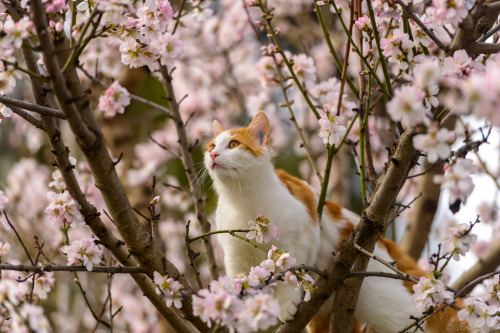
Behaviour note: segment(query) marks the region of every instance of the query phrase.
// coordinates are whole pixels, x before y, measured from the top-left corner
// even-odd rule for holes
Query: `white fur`
[[[215,147],[212,152],[219,154],[214,161],[220,166],[216,168],[209,152],[205,152],[205,165],[214,182],[219,198],[216,214],[217,230],[238,229],[248,229],[248,220],[254,220],[260,212],[267,217],[279,228],[281,235],[279,241],[274,240],[270,243],[289,252],[296,259],[298,264],[314,265],[321,269],[325,269],[332,257],[332,252],[340,245],[340,231],[349,222],[357,224],[360,218],[353,212],[343,209],[344,221],[331,221],[325,211],[320,226],[312,221],[305,205],[293,197],[275,173],[270,158],[271,154],[266,146],[264,156],[256,157],[241,147],[233,149],[226,148],[232,138],[228,132],[222,132],[215,140]],[[410,323],[409,316],[419,314],[408,292],[400,281],[385,278],[367,277],[363,282],[355,314],[357,319],[368,324],[381,333],[388,332],[396,332]],[[219,239],[225,253],[224,261],[228,276],[233,277],[240,273],[247,274],[252,266],[257,266],[266,258],[266,254],[249,244],[226,234],[220,234]],[[300,295],[291,286],[279,284],[277,293],[281,308],[280,320],[290,320],[296,312],[296,306],[300,301]],[[389,271],[386,267],[372,260],[367,267],[371,271]],[[377,255],[387,260],[392,261],[386,251],[376,247],[375,251]],[[330,311],[332,303],[330,299],[321,311]]]

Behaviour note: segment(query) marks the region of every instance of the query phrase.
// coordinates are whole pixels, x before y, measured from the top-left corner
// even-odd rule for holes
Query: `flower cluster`
[[[62,247],[61,251],[68,256],[67,257],[68,262],[67,265],[69,266],[74,264],[79,265],[81,264],[86,267],[88,271],[92,271],[94,264],[99,264],[101,261],[102,251],[96,243],[96,239],[92,237],[90,238],[73,240],[70,244]]]
[[[180,309],[182,306],[181,300],[182,298],[181,289],[182,291],[182,284],[170,277],[166,275],[162,275],[158,272],[155,271],[153,275],[154,275],[154,282],[157,287],[157,294],[162,294],[166,301],[167,306],[169,307],[173,304],[176,308]]]
[[[208,289],[203,289],[199,291],[197,295],[192,295],[193,307],[193,314],[199,317],[211,327],[212,324],[225,326],[230,330],[244,333],[249,332],[253,332],[267,329],[278,322],[279,309],[279,305],[269,292],[271,290],[256,290],[253,294],[242,297],[242,284],[235,281],[227,277],[222,277],[215,281],[211,282]]]
[[[130,96],[127,90],[118,83],[116,80],[104,93],[99,99],[99,103],[98,107],[100,111],[104,112],[105,117],[110,118],[114,116],[118,113],[123,114],[125,107],[129,105],[130,101]]]
[[[402,122],[403,126],[409,126],[421,124],[428,124],[430,116],[430,108],[425,105],[424,100],[426,96],[425,92],[422,90],[413,86],[403,86],[396,90],[392,99],[387,104],[387,110],[392,119],[398,122]]]
[[[434,163],[440,159],[446,159],[450,156],[451,149],[450,145],[454,142],[456,136],[454,131],[450,131],[445,128],[438,129],[437,124],[431,123],[427,129],[427,134],[417,134],[413,139],[413,143],[415,148],[421,150],[427,154],[427,158],[430,163]]]
[[[275,246],[273,244],[268,252],[268,259],[262,262],[261,265],[266,268],[273,272],[276,267],[283,269],[290,269],[296,263],[296,259],[291,256],[288,252],[279,249]]]
[[[448,189],[450,192],[450,204],[453,204],[457,200],[465,201],[472,192],[474,188],[474,185],[471,176],[471,174],[475,173],[475,168],[471,159],[457,158],[454,164],[450,165],[449,164],[444,167],[445,171],[444,175],[435,175],[433,179],[434,183],[441,184],[441,189]]]
[[[176,61],[180,59],[184,51],[184,44],[179,38],[177,34],[171,34],[167,29],[173,18],[173,12],[169,1],[155,0],[157,1],[150,1],[137,9],[137,18],[129,16],[126,22],[118,29],[117,36],[122,42],[119,48],[121,55],[122,64],[128,65],[132,68],[146,66],[152,71],[159,69],[159,64],[166,66],[171,66]]]
[[[49,217],[54,223],[58,223],[63,225],[70,226],[74,222],[83,222],[83,217],[80,212],[81,207],[71,196],[68,191],[64,191],[61,193],[56,193],[51,191],[47,193],[47,198],[49,199],[50,203],[45,210]]]
[[[453,302],[454,298],[452,292],[446,290],[446,285],[440,280],[433,278],[429,279],[425,277],[421,277],[418,283],[413,286],[414,293],[412,297],[416,303],[418,310],[425,311],[432,307],[436,306],[442,303],[449,303]]]
[[[254,222],[253,220],[248,221],[249,226],[250,230],[246,235],[246,239],[253,239],[255,238],[258,243],[269,243],[273,238],[279,241],[280,234],[279,229],[262,214],[259,214]]]
[[[458,319],[468,322],[471,327],[478,328],[486,327],[490,328],[493,327],[497,324],[500,319],[498,315],[497,315],[499,308],[498,304],[489,304],[477,299],[474,297],[467,297],[464,301],[465,308],[460,310],[457,315]]]
[[[469,251],[471,245],[477,241],[477,235],[471,233],[472,226],[466,223],[462,223],[449,227],[446,234],[447,236],[443,241],[442,245],[445,252],[453,256],[454,259],[458,261],[460,260],[460,255],[463,256]]]

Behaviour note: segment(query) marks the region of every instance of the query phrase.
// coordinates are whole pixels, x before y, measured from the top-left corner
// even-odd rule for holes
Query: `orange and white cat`
[[[318,197],[308,184],[280,170],[275,170],[271,161],[272,155],[270,144],[270,127],[266,114],[260,111],[247,128],[224,130],[218,121],[214,121],[214,138],[207,146],[204,162],[219,196],[216,214],[216,222],[218,230],[233,229],[248,229],[248,222],[261,213],[272,221],[280,230],[280,240],[273,240],[274,245],[289,252],[300,264],[312,265],[324,270],[327,266],[333,251],[339,251],[342,242],[360,219],[358,215],[327,200],[320,227],[316,211]],[[411,296],[412,292],[411,283],[386,278],[370,277],[364,279],[355,313],[356,320],[369,325],[379,333],[397,332],[413,322],[409,317],[420,315]],[[240,273],[247,273],[252,266],[258,266],[263,259],[262,253],[249,244],[226,234],[220,234],[219,239],[225,253],[224,262],[228,276],[233,277]],[[400,269],[418,278],[425,275],[411,258],[404,253],[391,241],[380,239],[374,251],[376,255],[388,261],[397,260]],[[279,284],[276,293],[281,307],[280,320],[285,321],[292,318],[302,297],[291,285]],[[452,311],[447,310],[427,322],[426,332],[445,332],[449,320],[459,323]],[[330,300],[308,325],[309,332],[328,332]],[[376,261],[370,259],[368,271],[391,272],[388,268]]]

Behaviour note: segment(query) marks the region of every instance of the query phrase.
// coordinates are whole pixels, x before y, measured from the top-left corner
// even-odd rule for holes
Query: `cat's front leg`
[[[302,293],[300,289],[296,291],[293,286],[279,283],[277,287],[277,295],[278,301],[280,305],[280,314],[279,319],[284,322],[293,319],[294,316],[297,310],[297,305],[301,302],[302,298]]]

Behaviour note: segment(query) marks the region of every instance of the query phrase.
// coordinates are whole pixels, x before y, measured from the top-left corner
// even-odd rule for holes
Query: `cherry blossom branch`
[[[291,62],[286,55],[271,21],[272,21],[273,14],[268,10],[265,3],[261,0],[259,0],[259,6],[263,14],[263,18],[266,22],[269,34],[268,33],[268,38],[277,46],[277,50],[281,55],[285,64],[287,67],[297,87],[303,96],[310,109],[315,115],[318,120],[320,118],[319,114],[311,100],[308,95],[306,89],[302,85],[299,80],[294,70]]]
[[[332,5],[340,21],[346,35],[353,47],[354,51],[355,51],[376,80],[383,94],[390,98],[392,95],[386,90],[385,86],[372,67],[365,58],[361,52],[359,48],[352,38],[352,37],[342,17],[342,12],[336,7],[335,1],[331,1],[331,5]]]
[[[14,232],[19,241],[23,248],[28,258],[32,265],[35,265],[35,263],[32,259],[30,254],[22,239],[14,226],[11,222],[5,210],[3,210],[3,214],[6,218],[7,222],[11,228]]]
[[[202,239],[205,237],[206,237],[217,234],[227,233],[231,234],[239,232],[244,232],[246,233],[250,231],[251,230],[238,229],[234,229],[232,230],[219,230],[211,232],[206,233],[193,238],[189,238],[188,242],[191,243],[200,239]]]
[[[31,4],[33,12],[33,20],[40,42],[43,54],[44,63],[50,76],[54,91],[62,109],[67,118],[73,132],[77,135],[80,140],[81,145],[88,148],[94,146],[96,139],[94,133],[92,133],[83,120],[73,98],[67,87],[66,80],[61,71],[56,54],[57,54],[49,32],[47,29],[48,24],[46,15],[44,11],[44,7],[41,0],[33,0]]]
[[[102,17],[102,13],[95,24],[93,29],[87,39],[85,43],[82,44],[83,39],[88,29],[93,22],[94,18],[98,15],[98,11],[96,7],[90,15],[82,30],[78,40],[74,46],[72,51],[62,69],[62,72],[66,72],[70,66],[74,65],[75,62],[83,51],[84,48],[92,38],[96,30],[100,20]]]
[[[354,247],[360,252],[374,260],[375,260],[381,263],[399,275],[404,277],[409,281],[416,283],[420,282],[419,281],[419,280],[400,270],[394,265],[379,257],[367,251],[363,248],[358,245],[359,244],[354,244]]]
[[[161,111],[170,117],[171,115],[171,111],[167,108],[161,105],[154,102],[133,94],[132,95],[129,91],[129,95],[131,99]],[[105,89],[109,88],[110,85],[107,84],[96,77],[91,75],[90,73],[81,66],[77,68],[84,73],[89,79],[98,84]]]
[[[7,60],[0,60],[0,61],[13,67],[17,70],[24,73],[28,75],[36,78],[42,80],[48,80],[48,78],[36,73],[30,71],[24,68],[20,67],[17,63],[18,62],[11,62]]]
[[[35,265],[13,264],[4,263],[0,265],[0,270],[5,270],[27,272],[31,272],[41,274],[45,272],[77,272],[100,273],[123,274],[133,274],[144,273],[144,271],[137,266],[133,267],[125,266],[94,266],[92,271],[88,271],[85,266],[72,266],[52,264],[44,265]]]
[[[337,67],[340,73],[342,73],[344,67],[341,62],[339,57],[336,52],[331,41],[329,33],[325,23],[323,14],[321,9],[318,5],[316,1],[314,1],[315,12],[317,16],[319,22],[324,36],[324,40],[326,41],[327,45]],[[346,79],[349,86],[354,96],[359,96],[358,88],[357,89],[349,76],[347,76]]]
[[[85,132],[76,131],[77,141],[86,157],[95,179],[96,186],[99,188],[113,219],[130,250],[124,247],[125,243],[114,236],[101,221],[95,207],[91,206],[85,198],[71,170],[68,155],[68,151],[62,142],[60,132],[54,122],[49,124],[53,127],[47,133],[56,154],[56,160],[65,182],[72,196],[82,207],[82,214],[95,235],[99,238],[102,244],[109,248],[118,260],[126,266],[136,266],[139,262],[151,277],[153,271],[166,272],[172,277],[182,283],[186,291],[192,290],[189,283],[171,262],[167,261],[151,241],[149,236],[136,217],[125,193],[114,167],[113,161],[109,155],[102,132],[88,106],[88,101],[84,98],[71,103],[70,112],[77,104],[81,112],[81,119],[91,127],[94,134],[88,137]],[[144,294],[151,302],[163,317],[179,332],[188,332],[192,331],[174,310],[167,307],[163,298],[156,294],[156,290],[150,278],[142,274],[131,274]],[[46,17],[40,0],[34,0],[32,4],[37,23],[45,58],[56,56],[61,63],[67,61],[62,52],[56,53],[51,38],[47,36],[46,23]],[[66,84],[75,96],[83,97],[83,89],[75,70],[72,66],[65,74]],[[183,300],[183,316],[202,331],[206,329],[206,325],[197,317],[193,316],[190,297]],[[37,83],[32,85],[36,90],[35,95],[38,104],[47,104],[41,89],[41,84]],[[37,70],[36,61],[30,50],[23,49],[23,53],[32,66],[32,71]],[[52,77],[59,77],[61,72],[54,72],[57,68],[50,58],[51,66],[47,66],[49,73]],[[68,42],[66,38],[62,38],[56,42],[61,49],[67,49]],[[61,106],[68,101],[62,95],[58,97]],[[94,141],[97,134],[98,142]]]
[[[442,41],[437,38],[435,34],[426,27],[426,26],[414,12],[413,12],[412,8],[412,4],[411,2],[409,6],[402,0],[396,0],[398,4],[402,7],[406,15],[412,19],[431,39],[439,48],[445,52],[448,52],[449,48],[449,47],[445,45]]]
[[[34,104],[27,102],[11,98],[4,95],[0,95],[0,102],[10,107],[12,106],[20,108],[37,113],[41,115],[48,116],[61,119],[67,119],[65,114],[59,110],[39,105]]]
[[[195,171],[194,164],[191,153],[192,153],[192,149],[188,139],[184,122],[180,113],[179,105],[176,99],[172,83],[172,79],[171,75],[166,67],[162,65],[161,72],[163,78],[165,90],[170,106],[174,123],[177,131],[179,143],[181,150],[182,160],[189,183],[190,187],[192,191],[197,218],[203,233],[207,233],[210,232],[210,224],[207,217],[204,205],[204,201],[199,192],[193,190],[199,182],[197,175]],[[209,239],[204,237],[203,243],[210,271],[211,277],[213,280],[217,279],[217,265],[215,259],[213,247]]]
[[[484,42],[493,35],[500,30],[500,24],[498,24],[492,28],[487,32],[479,39],[478,38],[478,42]]]
[[[361,272],[357,271],[355,272],[350,272],[347,277],[347,279],[351,278],[380,277],[388,278],[398,280],[413,282],[412,277],[408,277],[400,274],[389,273],[385,272],[365,271]]]
[[[379,56],[379,60],[382,66],[384,76],[386,83],[388,93],[392,96],[393,92],[389,73],[385,56],[383,55],[382,50],[380,43],[380,33],[377,26],[375,19],[375,15],[372,6],[371,1],[366,1],[368,9],[374,37],[376,43],[377,49]],[[359,45],[362,46],[362,44]]]
[[[328,148],[328,153],[326,166],[320,194],[318,201],[317,211],[318,215],[318,219],[320,222],[326,198],[326,194],[328,186],[331,170],[333,158],[337,152],[341,149],[356,120],[358,116],[357,113],[353,118],[344,136],[338,146],[332,145]]]
[[[306,154],[310,164],[318,178],[321,183],[323,178],[312,156],[311,150],[303,134],[302,130],[298,124],[286,91],[286,88],[284,84],[283,76],[280,69],[275,55],[273,53],[272,56],[275,66],[276,72],[278,76],[278,83],[281,89],[282,95],[285,101],[285,104],[288,110],[290,115],[290,119],[295,128],[295,129],[299,136],[302,146],[305,150]]]
[[[463,287],[459,291],[455,291],[453,296],[454,300],[462,297],[466,295],[468,291],[472,290],[472,288],[483,281],[496,275],[500,273],[500,271],[495,271],[490,273],[486,274],[475,279]],[[413,327],[418,327],[429,318],[434,315],[441,312],[447,307],[452,306],[452,302],[451,304],[446,303],[441,306],[430,313],[425,314],[417,318],[413,318],[416,322],[412,324],[399,331],[398,333],[404,333]]]

